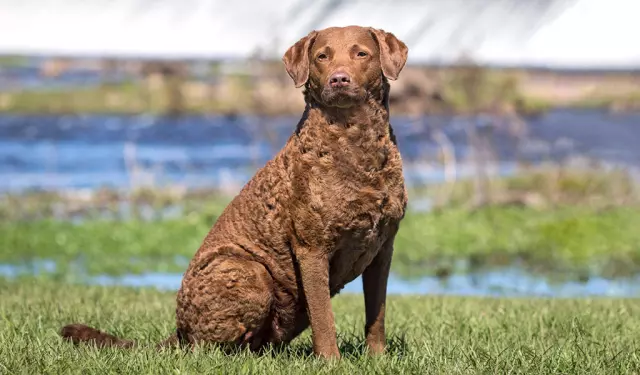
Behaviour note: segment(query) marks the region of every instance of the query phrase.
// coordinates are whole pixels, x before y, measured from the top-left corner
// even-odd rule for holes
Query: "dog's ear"
[[[382,69],[384,76],[391,80],[395,80],[397,79],[407,60],[408,52],[408,47],[393,34],[380,29],[370,28],[371,33],[378,44],[380,52],[380,60]]]
[[[309,75],[309,54],[310,48],[314,41],[317,35],[317,31],[313,31],[301,39],[288,49],[282,58],[287,72],[294,82],[297,89],[307,82]]]

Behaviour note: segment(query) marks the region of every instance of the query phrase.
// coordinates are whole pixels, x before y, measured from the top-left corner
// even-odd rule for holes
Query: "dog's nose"
[[[349,85],[350,83],[350,77],[347,73],[343,72],[337,72],[333,74],[332,74],[329,80],[329,83],[330,87],[335,88],[345,87]]]

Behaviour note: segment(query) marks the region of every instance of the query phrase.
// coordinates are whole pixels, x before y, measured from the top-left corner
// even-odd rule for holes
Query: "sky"
[[[314,28],[357,24],[383,28],[409,43],[409,63],[445,63],[453,61],[465,54],[482,63],[497,65],[529,65],[568,68],[640,67],[640,44],[636,41],[640,33],[640,0],[571,0],[545,1],[556,5],[551,12],[537,14],[522,6],[522,0],[489,2],[478,0],[417,0],[372,1],[356,0],[339,2],[328,0],[305,2],[298,0],[281,0],[277,2],[264,0],[113,0],[109,1],[29,0],[0,0],[0,54],[21,54],[132,57],[196,58],[215,59],[243,58],[260,49],[271,58],[279,59],[287,47]]]

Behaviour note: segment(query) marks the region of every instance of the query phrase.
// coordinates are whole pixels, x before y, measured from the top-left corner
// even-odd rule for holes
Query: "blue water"
[[[138,185],[151,184],[158,186],[177,184],[187,187],[204,187],[237,189],[251,177],[257,167],[261,166],[279,150],[293,131],[298,117],[260,118],[256,117],[192,116],[177,118],[148,116],[17,116],[0,114],[0,191],[20,191],[28,189],[98,188],[104,186],[118,188],[128,188],[133,181]],[[529,121],[529,137],[518,145],[507,129],[500,125],[494,130],[494,145],[499,161],[497,174],[513,173],[516,152],[521,158],[532,161],[559,160],[569,154],[581,154],[601,159],[607,162],[635,166],[640,165],[640,114],[610,114],[600,111],[557,110]],[[430,116],[415,120],[399,116],[392,119],[405,166],[405,176],[409,186],[441,181],[444,175],[441,166],[432,163],[439,147],[431,138],[432,128],[443,125],[454,146],[459,163],[458,177],[472,174],[472,168],[467,161],[468,151],[463,118]],[[127,168],[127,160],[133,161],[141,172],[134,177]]]
[[[564,281],[554,282],[540,275],[534,275],[517,267],[505,267],[488,270],[476,271],[463,274],[454,274],[444,279],[431,276],[408,280],[391,273],[388,283],[388,293],[392,295],[446,295],[496,297],[551,297],[555,298],[578,297],[640,297],[640,276],[628,278],[608,279],[600,277],[591,277],[585,281]],[[130,274],[122,276],[99,275],[91,276],[80,274],[72,275],[69,280],[90,285],[144,287],[148,287],[166,291],[176,291],[181,285],[182,273],[167,273],[149,272],[140,274]],[[41,275],[54,272],[56,268],[55,263],[50,261],[39,261],[26,266],[0,264],[0,277],[13,278],[26,275]],[[343,293],[362,293],[362,278],[358,278],[343,288]]]
[[[491,271],[460,275],[454,275],[445,280],[430,276],[421,278],[417,280],[407,280],[392,274],[388,282],[388,293],[392,295],[444,295],[498,297],[555,297],[559,298],[574,297],[640,297],[640,276],[634,278],[610,280],[598,277],[591,278],[584,282],[571,281],[554,284],[544,278],[529,274],[516,268],[506,268]],[[138,287],[153,287],[163,290],[176,290],[180,287],[182,274],[146,273],[139,275],[127,275],[119,278],[105,275],[94,277],[88,282],[103,285],[118,285]],[[344,287],[342,293],[362,293],[362,282],[360,277]]]

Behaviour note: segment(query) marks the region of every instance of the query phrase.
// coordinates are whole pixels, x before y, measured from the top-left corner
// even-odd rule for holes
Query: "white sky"
[[[324,4],[321,0],[309,1],[295,17],[288,13],[298,0],[154,0],[0,0],[0,54],[48,54],[228,58],[240,58],[252,53],[258,46],[269,47],[275,37],[280,43],[271,51],[273,58],[280,58],[286,47],[305,34]],[[495,20],[486,18],[496,26],[490,26],[487,37],[476,45],[467,41],[463,48],[479,61],[492,64],[507,64],[546,65],[560,67],[640,67],[640,0],[577,0],[558,17],[546,23],[526,39],[509,39],[512,28],[522,21],[515,16],[504,15],[505,10],[493,8]],[[423,18],[423,13],[435,8],[440,13],[457,15],[462,13],[454,7],[446,8],[441,3],[409,1],[395,0],[395,4],[380,2],[376,5],[362,1],[343,5],[315,26],[359,24],[385,28],[402,39],[410,34]],[[460,52],[443,38],[458,27],[453,16],[450,21],[442,22],[410,48],[410,62],[428,62],[452,60]],[[473,30],[469,30],[465,38],[473,35]]]

